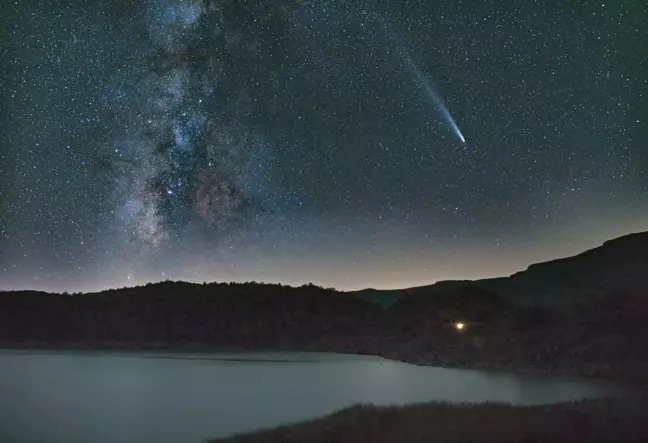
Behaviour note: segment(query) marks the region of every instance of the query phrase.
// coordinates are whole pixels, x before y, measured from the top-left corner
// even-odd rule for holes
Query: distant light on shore
[[[460,331],[464,329],[465,328],[465,324],[461,322],[456,322],[455,324],[455,328]]]

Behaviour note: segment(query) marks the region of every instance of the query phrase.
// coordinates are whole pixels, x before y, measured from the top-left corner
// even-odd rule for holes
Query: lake
[[[334,354],[302,353],[262,353],[196,354],[143,352],[0,351],[0,441],[20,443],[198,443],[210,438],[298,421],[323,415],[353,404],[364,403],[391,405],[436,400],[459,402],[497,401],[518,404],[538,404],[617,394],[616,389],[605,383],[592,381],[521,377],[496,373],[417,366],[375,357]]]

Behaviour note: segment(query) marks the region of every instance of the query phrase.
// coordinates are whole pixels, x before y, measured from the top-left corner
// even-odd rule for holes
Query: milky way
[[[150,72],[128,92],[124,93],[129,116],[124,132],[115,141],[116,151],[130,157],[125,168],[120,171],[116,212],[117,223],[124,223],[120,230],[147,248],[157,248],[168,239],[170,229],[183,230],[194,220],[216,235],[235,217],[244,211],[246,195],[241,179],[246,165],[246,150],[255,149],[246,128],[230,127],[218,113],[220,79],[204,74],[205,64],[220,64],[224,49],[218,45],[209,45],[216,53],[208,59],[200,59],[201,21],[218,25],[218,7],[209,8],[200,1],[178,0],[157,0],[150,2],[145,10],[146,28],[151,43]]]
[[[306,282],[342,288],[423,285],[440,279],[496,276],[520,270],[532,262],[575,253],[615,236],[648,227],[648,152],[646,148],[646,58],[648,14],[640,2],[534,4],[442,2],[309,0],[305,1],[115,0],[39,0],[7,3],[0,14],[3,69],[0,78],[3,108],[0,123],[0,287],[77,291],[138,284],[165,279]]]

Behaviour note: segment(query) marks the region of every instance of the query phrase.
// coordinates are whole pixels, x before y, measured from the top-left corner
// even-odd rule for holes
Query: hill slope
[[[400,296],[411,294],[433,294],[451,291],[458,287],[477,287],[481,289],[494,292],[516,304],[529,304],[540,303],[553,305],[579,303],[594,297],[599,297],[609,293],[634,293],[648,287],[648,231],[624,236],[606,242],[602,245],[574,256],[531,265],[525,270],[506,277],[468,281],[442,281],[429,286],[400,290]]]

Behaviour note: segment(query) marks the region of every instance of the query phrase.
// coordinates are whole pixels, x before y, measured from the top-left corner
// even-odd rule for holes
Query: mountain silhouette
[[[626,235],[606,242],[600,246],[573,256],[530,265],[527,269],[507,277],[473,280],[453,280],[441,281],[431,285],[398,290],[380,290],[370,289],[352,292],[361,298],[389,306],[402,297],[412,295],[448,293],[460,288],[473,287],[496,293],[515,304],[533,304],[538,303],[555,305],[584,302],[593,297],[599,297],[612,292],[619,293],[633,293],[648,287],[648,231]]]

